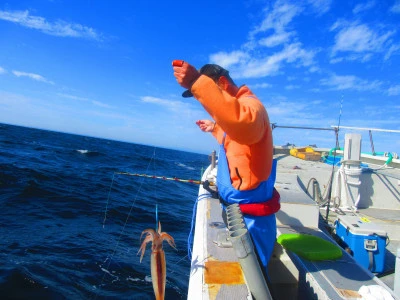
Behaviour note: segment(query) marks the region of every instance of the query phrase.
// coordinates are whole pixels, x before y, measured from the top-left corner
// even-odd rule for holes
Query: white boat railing
[[[395,295],[399,295],[400,297],[400,248],[398,248],[397,251],[395,267],[395,271],[394,286],[394,291]]]
[[[338,126],[332,125],[331,127],[335,129],[337,131],[339,131],[339,129],[347,129],[361,131],[368,131],[369,133],[370,142],[371,146],[372,155],[374,155],[376,154],[373,141],[372,133],[373,131],[378,132],[396,133],[400,133],[400,130],[381,129],[377,128],[368,128],[360,127],[342,126]]]

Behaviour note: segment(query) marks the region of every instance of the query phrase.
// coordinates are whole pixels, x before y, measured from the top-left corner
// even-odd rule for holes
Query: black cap
[[[229,73],[229,72],[220,66],[215,64],[207,64],[203,66],[199,71],[201,75],[205,75],[209,77],[215,81],[221,77],[219,76],[226,75]],[[190,90],[186,90],[186,91],[182,93],[182,96],[186,98],[191,97],[193,97],[193,95],[191,91]]]

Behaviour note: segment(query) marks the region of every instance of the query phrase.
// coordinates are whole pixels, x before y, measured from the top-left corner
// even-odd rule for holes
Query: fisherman
[[[273,149],[272,132],[267,111],[259,99],[245,85],[238,87],[231,78],[228,71],[216,64],[206,64],[199,70],[186,62],[180,61],[174,61],[173,66],[174,75],[178,83],[187,90],[181,95],[186,98],[194,96],[214,120],[199,120],[195,122],[203,132],[210,132],[217,140],[220,145],[218,160],[217,187],[221,202],[223,206],[239,202],[248,229],[255,245],[258,256],[267,272],[267,265],[272,253],[276,237],[276,223],[275,214],[280,208],[279,195],[274,188],[276,173],[276,160],[273,160]]]

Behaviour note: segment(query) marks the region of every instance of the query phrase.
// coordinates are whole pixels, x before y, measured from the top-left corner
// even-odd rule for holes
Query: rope
[[[348,176],[360,176],[363,171],[360,165],[361,161],[349,160],[341,160],[341,166],[338,171],[336,175],[336,187],[335,191],[336,193],[336,197],[339,202],[336,206],[340,206],[341,198],[341,189],[342,185],[345,189],[346,197],[346,204],[349,204],[347,200],[352,199],[350,194],[350,190],[349,186],[360,186],[362,181],[354,182],[348,180]],[[360,201],[360,195],[358,192],[357,198],[351,206],[353,210],[357,210],[357,207]],[[351,165],[359,167],[355,169],[345,168],[346,165],[351,166]]]
[[[308,183],[307,186],[306,190],[308,195],[313,198],[320,208],[325,206],[330,199],[328,197],[329,191],[332,187],[331,183],[332,181],[333,175],[332,172],[328,182],[326,186],[329,187],[324,191],[324,195],[321,194],[321,190],[320,185],[317,179],[315,178],[311,178]],[[315,184],[316,186],[316,192],[314,188],[313,189],[313,195],[310,194],[309,189],[311,182],[313,183],[313,188]]]

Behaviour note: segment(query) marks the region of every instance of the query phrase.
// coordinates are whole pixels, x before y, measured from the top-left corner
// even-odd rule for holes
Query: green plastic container
[[[284,248],[293,252],[301,257],[311,261],[330,260],[334,260],[340,258],[342,255],[342,249],[338,246],[322,238],[316,236],[305,234],[283,234],[278,237],[277,242],[283,246]]]

